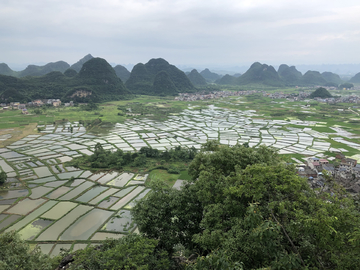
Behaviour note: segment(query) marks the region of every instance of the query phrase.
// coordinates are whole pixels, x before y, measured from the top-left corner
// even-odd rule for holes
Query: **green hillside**
[[[312,94],[308,97],[313,98],[317,97],[322,98],[331,98],[332,96],[325,88],[321,87],[317,88],[313,93],[310,93]]]
[[[219,79],[215,81],[216,84],[225,85],[235,85],[236,83],[236,81],[237,77],[229,75],[230,74],[226,74],[226,75]]]
[[[0,63],[0,74],[3,75],[18,77],[19,76],[18,72],[14,71],[5,63]]]
[[[343,82],[340,77],[340,76],[334,73],[330,72],[325,72],[321,73],[321,75],[327,82],[336,84],[337,85],[342,84],[340,83],[344,83]]]
[[[360,72],[358,73],[348,81],[351,83],[360,83]]]
[[[284,81],[285,84],[289,86],[295,86],[300,84],[301,83],[302,73],[295,68],[297,67],[293,66],[289,67],[289,66],[285,64],[281,64],[283,65],[280,65],[278,70],[278,74],[281,80]]]
[[[166,71],[160,71],[155,77],[153,85],[153,93],[160,96],[173,95],[177,93],[177,89],[170,77],[167,73]]]
[[[73,77],[77,75],[79,73],[77,72],[73,69],[69,68],[70,69],[67,69],[64,73],[65,76],[69,77]]]
[[[10,76],[0,75],[0,85],[3,85],[0,89],[0,100],[8,102],[16,101],[25,102],[37,99],[57,98],[63,101],[71,100],[81,102],[86,102],[92,100],[96,102],[111,100],[123,99],[131,96],[130,92],[127,90],[121,81],[116,75],[114,69],[103,59],[97,57],[86,63],[78,74],[74,75],[74,71],[66,71],[67,76],[58,71],[51,72],[43,76],[33,77],[16,78]],[[74,76],[69,76],[71,72]]]
[[[116,74],[122,81],[124,83],[127,81],[130,76],[130,73],[124,66],[120,65],[116,65],[114,68]]]
[[[325,85],[327,82],[318,71],[307,71],[303,76],[301,80],[302,84],[305,85]]]
[[[78,72],[80,71],[84,63],[93,58],[95,58],[90,54],[89,54],[85,56],[77,62],[70,66],[72,67],[69,68],[76,70]]]
[[[164,59],[159,58],[157,59],[152,59],[144,65],[145,64],[140,63],[134,66],[129,78],[126,82],[126,87],[132,92],[136,94],[157,95],[158,90],[154,88],[155,77],[156,77],[158,73],[162,71],[166,72],[169,78],[175,87],[176,88],[172,88],[170,95],[174,95],[180,92],[193,92],[197,90],[195,88],[187,77],[184,72],[183,72],[173,65],[171,65]],[[168,80],[163,80],[165,77],[165,75],[161,75],[161,81],[165,83],[164,87],[159,85],[159,81],[158,79],[156,87],[160,87],[160,89],[170,89],[168,84]]]
[[[34,76],[41,76],[49,73],[54,71],[58,71],[62,73],[70,67],[71,66],[67,63],[63,61],[57,61],[59,62],[49,63],[43,66],[32,65],[26,66],[28,67],[24,70],[19,72],[19,77]]]
[[[193,69],[187,76],[193,85],[197,86],[200,85],[207,85],[207,83],[203,76],[195,69]]]
[[[211,83],[216,81],[217,80],[221,78],[221,75],[220,75],[216,73],[211,72],[207,67],[206,69],[200,72],[201,76],[203,76],[204,77],[206,81]]]
[[[257,84],[262,84],[267,86],[280,87],[284,86],[284,85],[275,69],[271,66],[257,62],[255,62],[247,71],[236,80],[236,84],[240,85]]]

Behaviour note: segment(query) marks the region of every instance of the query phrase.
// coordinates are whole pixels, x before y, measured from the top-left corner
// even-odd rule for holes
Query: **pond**
[[[136,225],[133,221],[132,218],[130,211],[126,210],[120,210],[117,214],[108,221],[102,228],[102,230],[107,231],[119,232],[124,233],[128,233],[135,229]]]
[[[22,228],[28,224],[36,218],[41,215],[48,210],[54,206],[57,202],[55,201],[49,201],[44,204],[26,216],[21,220],[10,227],[5,231],[8,232],[14,230],[18,231],[18,230]]]
[[[124,197],[114,205],[111,208],[111,210],[118,210],[123,207],[134,198],[141,192],[145,189],[145,187],[139,186],[140,187],[136,187],[134,190]]]
[[[80,218],[72,225],[60,236],[60,240],[71,240],[76,239],[81,240],[85,240],[89,239],[92,234],[111,216],[113,215],[113,212],[99,209],[94,209],[89,212]]]
[[[113,194],[118,191],[118,189],[112,188],[110,188],[110,189],[102,193],[89,202],[87,203],[92,204],[96,205],[97,204],[104,199],[109,196]]]
[[[22,215],[25,215],[32,211],[36,208],[38,207],[46,201],[46,200],[43,199],[31,200],[29,198],[25,198],[25,199],[19,202],[15,205],[11,207],[11,208],[7,210],[7,213]]]
[[[81,216],[92,209],[94,209],[92,207],[83,205],[79,205],[53,224],[43,232],[35,239],[38,241],[53,241],[57,240],[60,234],[71,224],[75,221]]]
[[[98,186],[96,186],[94,187],[77,198],[75,200],[80,202],[84,202],[85,203],[91,200],[95,197],[99,195],[101,193],[108,189],[108,187]]]
[[[23,197],[27,196],[29,193],[30,192],[26,189],[23,189],[19,190],[0,190],[0,200],[7,199],[9,199]]]
[[[120,199],[117,197],[110,197],[108,198],[103,200],[98,206],[98,207],[103,208],[108,208]]]
[[[19,231],[19,234],[22,239],[27,240],[33,240],[35,237],[37,235],[45,228],[54,222],[50,220],[38,219],[27,225],[26,227]]]
[[[77,187],[67,193],[58,199],[63,200],[70,200],[75,197],[77,196],[86,190],[94,185],[92,182],[86,181]]]
[[[62,217],[69,212],[78,205],[78,204],[71,202],[60,202],[40,217],[47,219],[52,219],[56,220]]]

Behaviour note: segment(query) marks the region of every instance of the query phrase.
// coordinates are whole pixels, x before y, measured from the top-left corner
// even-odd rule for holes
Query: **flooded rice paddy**
[[[333,139],[337,146],[344,145],[348,149],[360,150],[360,145],[345,139],[351,135],[339,127],[334,127],[332,135],[315,131],[311,128],[323,124],[296,120],[287,121],[263,119],[253,111],[233,111],[211,107],[201,110],[190,108],[177,115],[170,116],[167,121],[162,122],[146,119],[134,119],[109,127],[95,134],[86,133],[85,128],[77,123],[68,123],[63,126],[46,125],[43,133],[38,135],[30,135],[4,148],[0,148],[0,168],[7,173],[11,187],[7,190],[0,190],[0,233],[15,230],[19,232],[22,238],[38,245],[44,253],[55,255],[59,253],[61,248],[79,249],[103,240],[107,237],[119,238],[129,233],[138,231],[131,217],[131,210],[138,201],[152,191],[144,186],[148,175],[135,174],[127,172],[97,172],[85,171],[66,166],[65,162],[82,155],[93,153],[96,143],[101,143],[104,149],[130,151],[137,151],[144,145],[160,150],[166,150],[177,146],[198,148],[209,139],[217,139],[223,144],[233,145],[247,142],[251,147],[263,144],[277,148],[281,154],[298,153],[320,157],[327,151],[339,150],[347,154],[344,148],[333,148],[330,143]],[[74,127],[71,134],[67,128],[70,124]],[[290,123],[292,127],[282,128]]]

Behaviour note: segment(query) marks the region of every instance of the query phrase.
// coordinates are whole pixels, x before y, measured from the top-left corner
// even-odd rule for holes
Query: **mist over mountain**
[[[352,76],[360,71],[360,64],[329,64],[313,65],[300,64],[296,65],[297,69],[303,73],[304,73],[309,70],[315,70],[321,72],[319,73],[326,72],[331,72],[342,76],[345,75]]]
[[[214,82],[217,84],[224,85],[236,85],[237,82],[237,78],[239,77],[232,76],[228,74],[227,74]]]
[[[360,72],[358,73],[353,77],[349,80],[349,82],[354,83],[360,83]]]
[[[322,73],[321,74],[321,75],[327,82],[332,83],[339,85],[339,84],[343,83],[343,81],[340,77],[340,76],[334,73],[330,72],[324,72]]]
[[[214,82],[222,77],[222,76],[216,73],[211,72],[207,67],[206,69],[200,72],[200,74],[204,77],[206,81],[211,83]]]

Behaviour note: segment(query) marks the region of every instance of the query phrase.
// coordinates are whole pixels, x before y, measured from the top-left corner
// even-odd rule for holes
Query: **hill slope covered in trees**
[[[160,95],[175,95],[180,92],[192,92],[197,91],[185,74],[175,66],[171,65],[164,59],[159,58],[157,59],[152,59],[145,64],[140,63],[134,66],[132,70],[129,78],[126,82],[127,88],[132,92],[136,94],[157,95],[161,93]],[[163,74],[166,72],[167,76]]]
[[[0,75],[1,92],[0,93],[0,100],[7,102],[15,101],[24,102],[36,99],[51,98],[58,98],[63,101],[72,100],[82,102],[86,102],[92,100],[97,102],[101,101],[123,99],[131,96],[130,92],[127,90],[121,81],[116,75],[114,70],[104,59],[98,58],[93,58],[85,63],[78,74],[70,69],[66,76],[58,71],[49,73],[43,76],[35,77],[15,78],[15,77]]]

